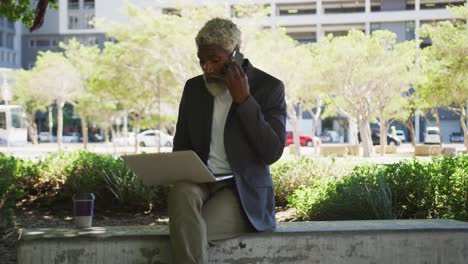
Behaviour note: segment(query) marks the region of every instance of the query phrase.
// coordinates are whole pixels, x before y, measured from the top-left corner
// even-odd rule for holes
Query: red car
[[[313,145],[313,138],[308,136],[301,136],[303,135],[299,136],[300,144],[301,146],[305,146],[312,147]],[[286,146],[293,144],[293,132],[291,131],[287,131],[286,144]]]

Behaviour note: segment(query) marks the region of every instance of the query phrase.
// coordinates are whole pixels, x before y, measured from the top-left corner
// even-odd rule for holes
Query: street
[[[19,158],[34,159],[45,157],[57,151],[58,147],[56,143],[41,143],[36,145],[30,144],[22,146],[14,146],[8,147],[4,146],[0,146],[0,152],[8,155],[12,155]],[[372,162],[381,164],[394,163],[406,159],[414,157],[414,149],[411,144],[407,143],[397,146],[397,154],[386,154],[383,156],[375,152],[371,157],[367,158],[356,156],[349,156],[350,159],[359,159],[363,161]],[[114,145],[111,143],[88,143],[88,151],[103,154],[110,154],[116,156],[131,154],[134,154],[134,146],[128,146]],[[301,147],[301,155],[312,157],[320,157],[320,150],[316,150],[312,147]],[[83,149],[83,143],[63,143],[62,150],[66,152]],[[449,144],[443,144],[443,147],[455,147],[458,153],[465,150],[463,143],[451,143]],[[140,153],[152,153],[157,152],[157,147],[140,147]],[[286,147],[283,153],[282,159],[292,157],[289,147]],[[161,147],[161,152],[168,152],[173,149],[170,147]],[[338,144],[322,144],[322,146],[338,146]],[[430,157],[417,157],[423,159],[430,159]]]

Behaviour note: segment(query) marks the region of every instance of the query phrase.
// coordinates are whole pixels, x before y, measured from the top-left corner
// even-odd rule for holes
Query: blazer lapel
[[[200,135],[202,142],[203,154],[202,161],[206,164],[208,159],[210,148],[211,134],[213,111],[214,97],[209,93],[202,79],[201,80],[198,89],[202,90],[201,91],[198,105],[199,105],[198,111],[200,111],[200,115],[196,115],[202,119],[199,120],[201,128],[201,135]]]

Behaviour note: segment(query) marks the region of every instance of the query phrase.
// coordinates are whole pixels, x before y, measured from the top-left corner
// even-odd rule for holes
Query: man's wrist
[[[250,96],[250,94],[247,94],[247,95],[240,99],[233,99],[233,102],[238,105],[243,104],[246,100],[247,102],[247,100]]]

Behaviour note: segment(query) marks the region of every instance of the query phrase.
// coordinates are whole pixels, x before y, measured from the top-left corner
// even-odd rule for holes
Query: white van
[[[400,142],[405,142],[407,141],[406,138],[405,134],[403,130],[396,130],[396,136],[402,141]]]
[[[424,137],[424,144],[440,144],[440,135],[439,137],[440,132],[438,128],[439,127],[427,127],[426,130]]]

